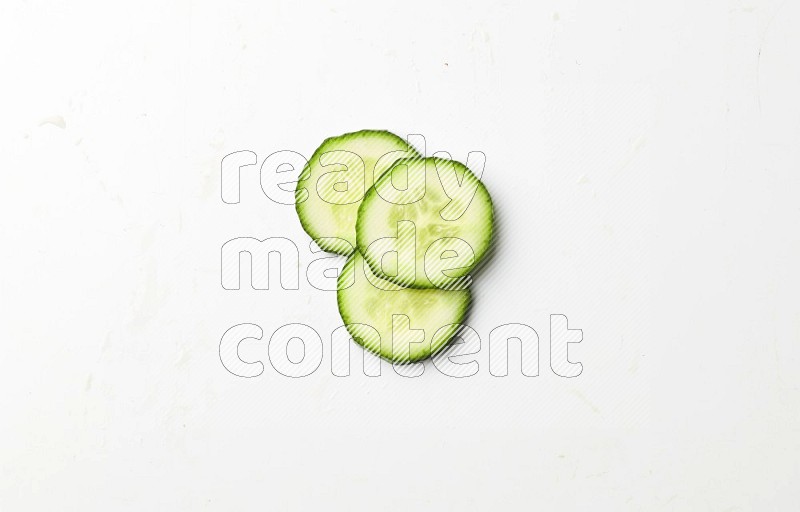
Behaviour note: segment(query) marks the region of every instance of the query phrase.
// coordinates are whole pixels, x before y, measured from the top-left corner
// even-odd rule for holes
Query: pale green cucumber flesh
[[[491,244],[493,228],[493,206],[487,190],[477,177],[465,166],[457,162],[433,157],[397,160],[390,171],[385,173],[367,193],[360,207],[356,227],[358,248],[375,275],[403,286],[417,288],[451,288],[457,280],[469,274],[486,254]],[[406,234],[411,243],[397,243],[398,250],[385,256],[385,247],[380,246],[400,233]],[[396,204],[408,199],[400,189],[419,188],[424,179],[424,195],[409,204]],[[449,211],[463,212],[458,218],[446,218],[445,208],[451,201],[440,180],[440,176],[450,187],[450,195],[456,198]],[[459,190],[468,190],[471,186],[474,194],[461,195],[453,192],[453,178],[468,186]],[[413,228],[413,239],[409,234]]]
[[[372,274],[357,250],[347,261],[339,277],[337,296],[339,311],[348,331],[354,340],[368,350],[396,363],[415,362],[431,356],[447,344],[456,332],[466,313],[470,302],[470,290],[449,290],[404,288],[381,280]],[[379,284],[380,288],[376,287],[373,282]]]
[[[300,175],[296,191],[296,210],[303,229],[326,251],[347,255],[356,247],[356,237],[355,228],[358,209],[366,191],[372,187],[375,176],[379,176],[390,167],[384,166],[375,170],[375,163],[385,155],[391,153],[399,158],[417,155],[416,151],[403,139],[387,131],[362,130],[326,139],[313,154]],[[344,191],[334,185],[337,181],[344,181],[345,177],[353,184]],[[354,153],[362,160],[344,153],[331,153],[344,151]]]

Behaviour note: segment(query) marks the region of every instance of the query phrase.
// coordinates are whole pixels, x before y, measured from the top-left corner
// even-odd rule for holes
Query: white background
[[[7,0],[0,8],[1,118],[0,255],[0,510],[791,510],[798,503],[800,285],[800,177],[800,3],[768,0],[640,2],[394,2],[338,2],[317,6],[278,2],[71,2]],[[468,321],[483,339],[480,374],[468,379],[446,379],[429,364],[423,377],[405,380],[386,366],[380,378],[331,376],[328,335],[340,323],[334,294],[316,290],[303,280],[298,291],[225,291],[220,286],[220,246],[230,238],[282,236],[295,240],[308,263],[307,239],[292,208],[269,202],[260,190],[257,169],[242,173],[242,203],[228,206],[220,200],[220,160],[230,152],[249,148],[262,158],[283,148],[309,155],[324,137],[366,127],[425,135],[429,152],[446,149],[462,161],[471,149],[487,153],[485,179],[500,216],[497,253],[475,282],[475,303]],[[325,339],[325,358],[318,372],[304,379],[285,379],[269,367],[257,379],[236,378],[221,366],[217,349],[224,330],[243,321],[262,326],[265,339],[243,344],[242,351],[265,361],[268,336],[283,323],[307,322]],[[541,336],[541,376],[495,378],[488,373],[488,332],[507,321],[530,324]],[[569,352],[585,366],[581,377],[563,380],[548,368],[549,314],[565,314],[585,338]]]

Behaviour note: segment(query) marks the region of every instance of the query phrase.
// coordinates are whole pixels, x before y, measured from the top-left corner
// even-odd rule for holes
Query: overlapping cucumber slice
[[[324,251],[348,255],[356,245],[355,225],[359,207],[366,192],[381,175],[399,158],[417,156],[417,152],[404,140],[388,131],[363,130],[326,139],[313,154],[300,176],[296,191],[296,211],[304,229]]]
[[[395,363],[415,362],[429,357],[446,345],[456,332],[467,311],[470,301],[470,290],[410,289],[382,280],[372,273],[357,250],[346,263],[339,277],[337,299],[340,313],[349,332],[355,341],[367,349]]]
[[[491,199],[481,181],[463,164],[444,158],[420,156],[404,139],[385,131],[364,130],[326,139],[314,153],[299,178],[296,194],[296,209],[302,226],[324,251],[350,255],[338,279],[337,300],[341,317],[354,340],[369,350],[395,363],[409,363],[428,358],[446,345],[457,332],[470,304],[469,274],[487,253],[491,243],[494,219]]]
[[[453,289],[463,286],[465,278],[486,254],[491,242],[493,227],[493,206],[487,190],[478,178],[463,164],[447,159],[431,157],[427,158],[408,158],[399,160],[375,182],[374,187],[368,191],[359,209],[356,227],[357,246],[371,270],[376,276],[405,287]]]

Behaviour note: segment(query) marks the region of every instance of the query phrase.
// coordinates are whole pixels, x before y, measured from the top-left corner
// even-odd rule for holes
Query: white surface
[[[488,510],[790,510],[798,503],[800,310],[798,306],[800,87],[800,4],[780,1],[566,2],[401,3],[341,2],[319,8],[283,2],[82,3],[5,1],[0,9],[0,52],[3,61],[2,140],[0,319],[0,510]],[[429,151],[449,150],[458,160],[479,149],[488,156],[484,179],[501,213],[499,251],[476,281],[476,300],[469,321],[483,339],[478,376],[449,380],[429,365],[421,378],[405,380],[386,367],[381,378],[331,376],[327,342],[338,318],[334,296],[301,282],[300,291],[226,291],[220,287],[220,246],[230,238],[283,236],[296,240],[308,262],[307,241],[292,208],[268,202],[253,171],[244,175],[240,205],[220,201],[220,158],[234,150],[252,149],[261,161],[274,150],[291,149],[308,155],[325,136],[363,128],[425,134]],[[326,358],[318,371],[306,379],[287,379],[269,368],[257,379],[236,378],[221,366],[217,350],[223,331],[242,321],[259,324],[268,336],[283,323],[308,322],[326,341]],[[486,360],[490,328],[509,322],[528,323],[542,338],[540,377],[491,377]],[[585,336],[569,353],[584,365],[583,375],[571,380],[555,377],[547,363],[550,314],[563,313]],[[241,349],[257,358],[267,353],[264,341]]]

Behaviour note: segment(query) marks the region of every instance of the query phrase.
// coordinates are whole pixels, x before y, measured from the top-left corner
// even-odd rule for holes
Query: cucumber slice
[[[347,255],[352,252],[356,244],[355,226],[359,206],[367,190],[371,188],[374,180],[389,168],[393,162],[399,158],[417,156],[417,152],[405,140],[387,131],[364,130],[326,139],[314,153],[299,177],[295,194],[297,214],[304,229],[324,251]],[[380,158],[380,168],[374,169]]]
[[[406,287],[456,289],[466,286],[472,281],[468,274],[481,260],[490,246],[493,228],[493,206],[487,190],[478,178],[463,164],[441,157],[399,159],[369,190],[361,204],[356,225],[358,251],[362,253],[372,272],[378,277]]]
[[[347,261],[338,279],[337,301],[340,313],[348,331],[355,341],[367,349],[393,362],[399,363],[414,362],[428,357],[440,350],[453,337],[466,313],[470,302],[470,290],[409,289],[381,280],[372,274],[357,250]]]

